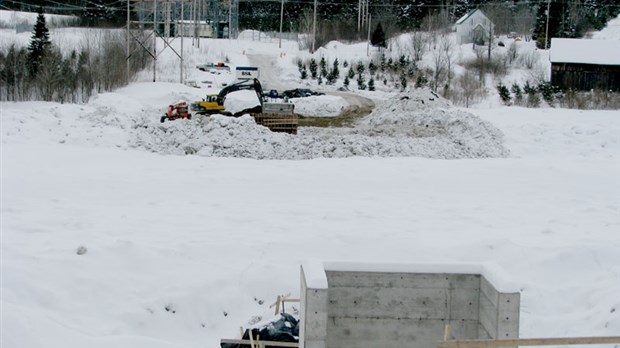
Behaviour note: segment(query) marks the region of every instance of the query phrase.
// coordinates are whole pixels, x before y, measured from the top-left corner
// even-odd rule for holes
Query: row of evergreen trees
[[[137,50],[131,62],[129,75],[127,74],[125,60],[126,52],[125,39],[123,35],[107,34],[78,52],[74,50],[65,56],[52,43],[42,10],[38,16],[28,48],[18,48],[14,45],[10,46],[7,51],[0,52],[0,100],[11,101],[38,100],[64,102],[85,102],[95,93],[107,91],[126,85],[128,79],[147,66],[150,60],[144,50]]]
[[[347,72],[344,75],[340,73],[340,63],[337,58],[330,64],[323,56],[318,62],[313,58],[305,62],[301,60],[297,62],[301,80],[310,79],[317,80],[318,84],[326,83],[332,85],[341,82],[343,87],[347,88],[351,88],[352,81],[356,81],[357,89],[373,91],[376,89],[376,81],[381,81],[384,86],[390,86],[402,90],[406,89],[409,84],[412,80],[417,88],[427,85],[428,81],[424,72],[417,68],[417,64],[407,56],[402,55],[396,60],[389,58],[382,54],[377,63],[372,59],[366,64],[361,62],[351,64],[345,60],[342,64],[343,70]]]

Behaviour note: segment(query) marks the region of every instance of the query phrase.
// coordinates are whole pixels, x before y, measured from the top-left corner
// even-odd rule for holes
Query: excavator
[[[179,101],[178,103],[169,105],[166,113],[160,118],[160,123],[164,123],[166,119],[171,120],[175,120],[181,118],[191,119],[191,115],[188,111],[188,104],[184,101]]]
[[[293,134],[297,134],[298,118],[294,113],[294,104],[290,103],[265,102],[261,84],[258,79],[254,78],[236,83],[225,87],[217,94],[208,95],[202,100],[191,104],[191,110],[199,114],[205,115],[218,114],[235,117],[249,114],[253,117],[257,124],[262,125],[275,132],[283,132]],[[259,106],[233,113],[225,110],[224,102],[228,94],[240,90],[254,90],[260,102]]]
[[[253,112],[262,112],[263,99],[263,92],[261,84],[258,79],[254,78],[254,79],[242,81],[225,87],[217,94],[212,94],[208,95],[201,101],[196,102],[191,104],[191,109],[197,113],[205,115],[214,114],[220,114],[230,116],[237,116],[244,113]],[[261,109],[255,108],[248,110],[243,110],[233,115],[232,113],[225,111],[224,102],[228,94],[240,90],[254,90],[261,104]]]

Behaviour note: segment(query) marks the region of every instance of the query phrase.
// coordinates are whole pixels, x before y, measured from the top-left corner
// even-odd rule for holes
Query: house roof
[[[455,24],[461,24],[474,13],[477,9],[469,12],[463,16],[458,20],[457,20]]]
[[[474,9],[460,18],[461,19],[457,20],[455,24],[461,24],[464,22],[476,12],[478,11],[485,17],[487,16],[482,11],[478,9]]]
[[[550,59],[552,63],[574,63],[585,64],[608,65],[620,65],[620,40],[607,40],[551,38]]]

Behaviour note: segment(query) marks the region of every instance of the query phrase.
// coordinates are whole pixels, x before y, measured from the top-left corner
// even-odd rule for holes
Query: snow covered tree
[[[365,69],[365,67],[364,65],[361,61],[357,63],[356,69],[358,74],[361,75],[364,73]]]
[[[368,83],[368,90],[371,91],[375,91],[375,83],[373,78],[371,77]]]
[[[322,76],[327,76],[328,74],[327,68],[327,64],[325,58],[323,57],[321,57],[321,59],[319,63],[320,68],[320,72]]]
[[[318,66],[316,61],[313,57],[310,61],[310,72],[312,79],[316,79],[318,71],[317,72]]]
[[[49,35],[49,31],[46,25],[46,22],[42,7],[39,7],[38,14],[36,21],[28,48],[29,56],[29,70],[32,76],[36,75],[41,65],[43,58],[50,49],[51,43]]]
[[[371,75],[372,76],[374,75],[377,70],[377,67],[372,60],[369,63],[368,68]]]
[[[347,76],[346,75],[343,83],[345,87],[348,87],[350,83],[349,77]]]
[[[348,72],[347,75],[348,78],[351,79],[355,76],[355,73],[352,67],[350,67]]]
[[[338,65],[339,65],[338,59],[336,58],[334,62],[331,70],[327,76],[327,83],[329,84],[333,84],[339,78],[340,74]]]
[[[505,105],[510,105],[511,97],[510,92],[507,87],[500,82],[496,87],[498,91],[500,98]]]
[[[302,80],[303,80],[307,79],[308,75],[308,73],[305,65],[304,65],[301,72],[301,76],[300,76]]]
[[[359,74],[357,80],[358,89],[363,90],[367,89],[366,88],[365,79],[363,74]]]
[[[511,91],[514,95],[514,100],[516,105],[522,105],[523,97],[522,91],[519,85],[515,83],[511,86]]]

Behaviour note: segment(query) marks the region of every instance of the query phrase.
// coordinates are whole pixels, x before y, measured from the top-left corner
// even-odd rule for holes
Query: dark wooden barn
[[[552,38],[551,43],[550,58],[551,62],[551,84],[565,90],[571,89],[576,90],[590,90],[594,89],[620,91],[620,41],[613,40],[562,39]]]

